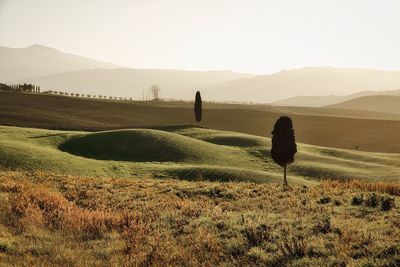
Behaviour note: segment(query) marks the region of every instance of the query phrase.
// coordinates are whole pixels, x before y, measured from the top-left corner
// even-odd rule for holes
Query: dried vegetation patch
[[[77,266],[149,266],[172,266],[259,265],[280,266],[285,265],[308,266],[335,265],[399,266],[400,262],[400,235],[399,184],[370,184],[358,182],[324,182],[316,186],[294,186],[286,189],[276,184],[259,185],[248,183],[191,182],[174,180],[97,178],[56,175],[45,173],[0,172],[0,262],[6,265],[23,265],[46,266],[58,265]]]

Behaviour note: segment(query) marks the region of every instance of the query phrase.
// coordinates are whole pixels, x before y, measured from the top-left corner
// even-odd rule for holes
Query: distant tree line
[[[88,98],[103,99],[125,101],[133,101],[132,97],[126,98],[128,97],[122,97],[101,95],[91,94],[75,93],[65,92],[66,91],[51,90],[41,91],[40,87],[33,84],[26,84],[28,83],[20,84],[10,84],[0,83],[0,92],[5,92],[28,93],[37,93],[57,95],[76,97]],[[161,90],[159,86],[154,84],[148,89],[148,93],[144,94],[143,90],[143,101],[161,101],[160,94]],[[172,99],[168,101],[173,101]]]
[[[0,91],[7,92],[23,92],[40,93],[40,86],[37,86],[33,84],[26,84],[28,83],[20,84],[13,84],[7,85],[9,84],[0,83]]]

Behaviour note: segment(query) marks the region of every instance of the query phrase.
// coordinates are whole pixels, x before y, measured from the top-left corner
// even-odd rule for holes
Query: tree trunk
[[[287,180],[287,167],[286,163],[283,167],[284,171],[284,185],[287,186],[288,185]]]

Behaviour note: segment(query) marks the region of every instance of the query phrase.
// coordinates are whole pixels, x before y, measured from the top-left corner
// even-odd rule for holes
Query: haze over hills
[[[26,79],[31,77],[47,75],[68,71],[72,71],[95,68],[103,68],[107,69],[121,67],[115,64],[103,62],[85,57],[64,53],[53,48],[46,47],[41,45],[34,45],[24,48],[12,48],[0,46],[0,82],[12,82]]]
[[[326,106],[332,108],[346,109],[357,110],[374,111],[390,113],[396,114],[400,114],[400,96],[382,95],[376,95],[372,96],[366,96],[354,99],[344,102],[332,105]]]
[[[165,98],[184,99],[192,99],[196,91],[208,85],[242,77],[249,77],[253,75],[226,71],[207,71],[203,72],[199,71],[168,70],[152,69],[136,69],[121,68],[117,69],[93,69],[61,73],[48,76],[32,78],[26,81],[39,85],[46,90],[60,90],[68,92],[102,95],[112,95],[126,97],[132,97],[135,99],[142,99],[143,93],[147,93],[150,86],[156,83],[161,89],[161,97]]]
[[[152,84],[158,84],[161,88],[162,97],[178,99],[191,100],[196,90],[201,90],[204,99],[211,101],[251,101],[261,103],[269,103],[284,98],[292,97],[299,94],[310,95],[287,101],[278,102],[278,105],[303,106],[323,106],[337,103],[361,96],[377,94],[384,90],[386,94],[398,94],[400,86],[400,72],[389,71],[354,69],[346,69],[309,67],[259,76],[225,71],[217,71],[203,72],[171,70],[131,69],[116,69],[112,70],[100,69],[61,73],[43,77],[28,79],[29,82],[39,84],[45,89],[56,89],[71,92],[77,92],[95,94],[116,95],[141,99],[143,91],[148,89]],[[341,94],[345,96],[336,96]]]
[[[237,101],[244,100],[270,103],[301,94],[302,95],[316,96],[325,95],[346,95],[364,91],[398,90],[400,87],[400,72],[394,71],[385,71],[369,69],[354,69],[323,67],[306,67],[306,68],[283,71],[267,75],[262,75],[253,77],[234,80],[211,86],[204,90],[204,94],[212,96],[213,100],[228,101]]]
[[[278,101],[271,103],[275,106],[292,106],[313,107],[320,107],[331,104],[337,103],[342,101],[343,97],[344,96],[330,95],[318,95],[316,96],[297,96],[291,97]]]
[[[192,71],[157,69],[142,69],[122,68],[117,65],[79,56],[64,53],[57,50],[39,45],[35,45],[25,48],[16,48],[0,47],[0,82],[30,82],[41,86],[42,90],[52,90],[86,94],[131,97],[142,100],[145,91],[153,84],[158,84],[161,88],[161,97],[188,100],[192,100],[195,90],[201,90],[204,100],[215,101],[250,101],[285,106],[304,106],[319,107],[338,103],[362,96],[378,94],[382,91],[386,94],[393,95],[400,94],[400,72],[368,69],[352,69],[325,67],[309,67],[284,71],[265,75],[256,75],[226,71]]]
[[[279,101],[273,103],[273,105],[278,106],[291,106],[314,107],[321,107],[335,104],[343,102],[360,97],[366,96],[381,95],[387,95],[400,96],[400,90],[388,90],[384,91],[363,91],[356,93],[348,95],[340,96],[336,95],[314,96],[298,96],[292,97]]]
[[[191,97],[194,92],[204,86],[240,78],[250,77],[254,75],[227,71],[195,71],[123,68],[115,64],[103,62],[85,57],[67,54],[55,49],[39,45],[34,45],[24,48],[18,48],[0,47],[0,82],[12,83],[19,82],[25,82],[34,83],[41,86],[42,90],[52,90],[90,94],[113,95],[141,99],[143,91],[148,89],[153,84],[158,84],[162,89],[161,94],[166,93],[164,97],[182,98],[181,94],[185,93]],[[186,90],[181,88],[191,88]]]

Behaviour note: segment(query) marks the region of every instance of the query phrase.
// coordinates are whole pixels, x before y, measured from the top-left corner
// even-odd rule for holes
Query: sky
[[[0,46],[25,47],[34,44],[39,44],[55,48],[65,52],[94,58],[122,65],[128,67],[197,70],[230,70],[259,74],[309,66],[324,66],[358,68],[373,68],[387,70],[400,70],[400,0],[220,0],[42,0],[0,0]]]

